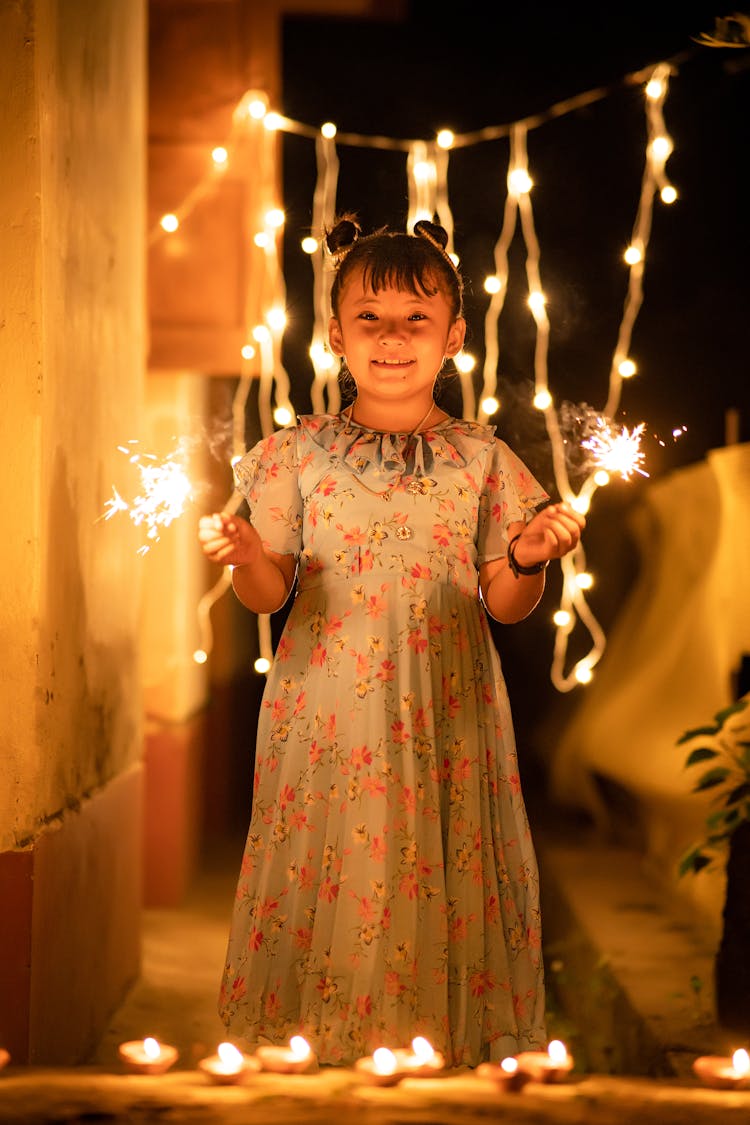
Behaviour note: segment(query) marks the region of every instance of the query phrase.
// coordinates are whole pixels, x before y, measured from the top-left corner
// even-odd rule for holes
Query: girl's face
[[[330,319],[329,340],[334,354],[346,357],[347,365],[357,385],[358,393],[386,400],[426,400],[426,390],[431,395],[435,379],[446,357],[453,356],[462,348],[466,327],[463,317],[454,321],[447,298],[440,291],[433,296],[392,288],[385,288],[377,292],[364,287],[361,271],[356,271],[347,281],[339,297],[339,315]]]

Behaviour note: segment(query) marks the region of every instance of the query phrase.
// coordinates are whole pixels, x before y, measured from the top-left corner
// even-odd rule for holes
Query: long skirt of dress
[[[484,611],[477,600],[448,582],[384,580],[382,573],[304,585],[292,608],[266,688],[259,721],[252,816],[239,879],[219,1008],[229,1031],[251,1048],[259,1041],[286,1042],[293,1033],[305,1035],[323,1064],[347,1064],[381,1046],[407,1046],[415,1035],[424,1035],[451,1065],[472,1065],[544,1043],[544,995],[537,867],[521,791],[508,696]]]

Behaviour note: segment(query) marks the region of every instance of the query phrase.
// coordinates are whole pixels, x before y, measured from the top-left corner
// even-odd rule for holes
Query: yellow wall
[[[138,965],[139,835],[129,830],[139,817],[139,768],[142,734],[138,641],[142,560],[136,555],[137,533],[125,516],[105,523],[100,517],[124,459],[115,447],[141,427],[145,342],[144,223],[145,5],[141,0],[20,0],[0,5],[0,310],[0,369],[2,380],[0,506],[4,520],[4,579],[0,587],[0,643],[2,647],[3,783],[0,787],[0,860],[29,880],[28,950],[10,950],[31,965],[29,989],[2,1008],[5,1025],[17,1016],[16,1043],[27,1034],[29,1058],[73,1059],[89,1046]],[[60,1014],[75,1004],[81,1014],[66,1043],[59,1042]],[[55,925],[68,962],[39,946],[50,942],[50,923]],[[105,871],[95,858],[119,853],[122,859]],[[26,868],[13,862],[22,851],[32,856]],[[118,824],[128,829],[118,842],[114,837]],[[5,983],[21,979],[8,970]]]

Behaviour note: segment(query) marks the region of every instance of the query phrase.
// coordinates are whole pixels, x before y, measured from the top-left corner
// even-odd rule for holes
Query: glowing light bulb
[[[525,168],[514,168],[509,171],[508,176],[508,187],[511,193],[515,195],[521,195],[529,192],[533,186],[533,182]]]
[[[208,655],[206,651],[202,649],[196,649],[193,654],[193,660],[196,664],[201,665],[205,664],[208,659]]]
[[[645,93],[650,99],[655,100],[661,97],[665,89],[664,84],[660,79],[652,78],[647,84],[645,88]]]
[[[582,661],[575,665],[574,673],[576,680],[581,684],[586,684],[592,681],[593,675],[591,667],[587,662]]]
[[[274,306],[267,311],[266,316],[266,321],[270,328],[275,331],[282,331],[285,327],[287,323],[287,317],[284,309],[278,306]]]
[[[222,146],[217,146],[212,151],[212,159],[215,165],[220,166],[225,165],[228,159],[228,152],[226,148]]]
[[[552,403],[552,396],[548,389],[544,388],[535,393],[533,401],[533,406],[537,409],[542,411],[548,409]]]
[[[567,1050],[563,1042],[559,1040],[552,1040],[548,1046],[548,1054],[551,1061],[557,1064],[563,1063],[567,1060],[568,1056]]]
[[[637,368],[635,363],[631,358],[626,358],[619,363],[617,369],[622,378],[631,378],[636,372]]]
[[[163,215],[160,221],[161,227],[168,233],[173,233],[179,228],[179,218],[173,213],[168,213]]]
[[[321,127],[320,131],[322,136],[326,139],[333,139],[337,133],[337,128],[335,124],[331,122],[326,122]]]
[[[317,239],[312,236],[307,236],[301,240],[301,248],[306,254],[313,255],[319,248],[319,243]]]
[[[270,670],[271,664],[267,658],[263,657],[258,657],[254,663],[254,670],[259,674],[265,674]]]
[[[270,131],[276,131],[282,128],[283,118],[277,113],[273,112],[269,112],[264,115],[263,122],[265,128]]]
[[[149,1059],[154,1060],[158,1058],[161,1053],[161,1049],[157,1040],[152,1037],[146,1037],[143,1042],[143,1047],[144,1053]]]
[[[662,135],[654,138],[651,144],[651,153],[657,160],[661,161],[666,160],[673,150],[673,144],[669,137]]]
[[[254,243],[258,248],[265,249],[271,244],[271,240],[266,232],[262,231],[255,234],[253,240]]]
[[[513,1075],[517,1073],[519,1066],[518,1060],[514,1057],[508,1056],[503,1059],[500,1064],[501,1069],[508,1075]]]
[[[586,495],[580,495],[573,498],[570,502],[571,507],[580,514],[585,514],[588,512],[590,505],[590,497]]]
[[[490,275],[484,279],[484,289],[491,294],[497,294],[502,288],[502,282],[500,278],[495,275]]]
[[[593,588],[593,577],[589,572],[583,571],[576,575],[575,580],[577,586],[583,590]]]
[[[435,174],[435,164],[429,161],[421,161],[414,164],[413,169],[414,176],[416,181],[423,183],[430,179]]]
[[[553,623],[560,628],[568,626],[571,622],[572,619],[569,611],[562,609],[558,609],[553,615]]]
[[[262,120],[265,116],[268,108],[266,99],[259,96],[255,96],[250,99],[247,104],[247,111],[248,115],[255,120]]]
[[[251,334],[254,340],[260,344],[269,342],[271,337],[268,328],[264,325],[257,325],[253,327]]]
[[[285,215],[283,210],[279,208],[270,208],[265,215],[265,222],[267,226],[277,229],[283,226],[285,221]]]
[[[482,411],[488,416],[493,414],[500,409],[500,402],[495,396],[487,396],[482,399],[480,406]]]
[[[457,270],[460,262],[459,256],[455,252],[451,252],[447,254],[449,258]]]
[[[662,202],[669,205],[676,201],[678,195],[677,191],[673,185],[667,184],[661,189],[660,196]]]
[[[594,482],[600,487],[605,487],[610,481],[610,475],[605,469],[598,469],[594,475]]]
[[[465,351],[461,351],[458,355],[454,357],[454,363],[457,369],[463,373],[469,373],[476,367],[476,357]]]
[[[536,316],[542,313],[546,304],[546,298],[542,291],[536,290],[529,294],[527,301],[529,307]]]
[[[623,255],[625,262],[629,265],[635,265],[641,261],[643,257],[642,249],[633,244],[627,247]]]
[[[293,419],[293,414],[291,410],[288,406],[277,406],[275,409],[273,414],[275,422],[280,426],[286,426],[290,424]]]
[[[325,370],[330,370],[334,364],[334,358],[324,345],[319,343],[313,343],[309,349],[309,355],[315,366]]]
[[[256,353],[256,349],[250,344],[244,344],[241,349],[241,354],[242,358],[246,360],[250,360],[255,357]]]
[[[450,149],[453,145],[455,141],[455,136],[452,130],[445,128],[437,132],[436,142],[439,147],[445,150]]]

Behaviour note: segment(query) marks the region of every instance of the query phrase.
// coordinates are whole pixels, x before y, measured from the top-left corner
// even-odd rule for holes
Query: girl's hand
[[[255,563],[263,554],[262,541],[255,528],[244,518],[223,512],[219,512],[209,516],[201,517],[199,521],[198,538],[205,555],[213,562],[225,565],[240,566]]]
[[[558,502],[547,506],[532,519],[523,529],[514,547],[514,557],[521,566],[531,566],[537,563],[563,557],[577,546],[586,521],[584,517],[565,502]]]

